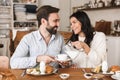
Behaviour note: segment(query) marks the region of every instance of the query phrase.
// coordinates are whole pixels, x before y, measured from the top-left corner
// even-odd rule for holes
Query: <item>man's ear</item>
[[[47,24],[47,20],[43,18],[41,20],[42,25],[43,24]]]

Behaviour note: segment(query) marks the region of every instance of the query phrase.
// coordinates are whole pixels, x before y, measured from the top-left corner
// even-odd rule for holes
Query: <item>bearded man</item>
[[[45,63],[50,64],[53,62],[55,62],[56,63],[55,56],[59,54],[65,53],[64,50],[64,40],[62,36],[57,32],[58,26],[59,28],[59,24],[60,18],[58,14],[59,10],[60,9],[47,5],[40,7],[37,11],[37,19],[39,24],[37,25],[39,26],[38,30],[32,32],[24,36],[20,42],[11,58],[10,63],[11,68],[16,69],[16,68],[19,69],[23,69],[33,67],[40,63],[41,61],[45,61]],[[58,66],[56,65],[58,64],[54,64],[55,67],[55,65]]]

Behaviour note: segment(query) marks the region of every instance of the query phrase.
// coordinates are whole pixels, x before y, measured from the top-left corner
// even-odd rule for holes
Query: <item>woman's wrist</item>
[[[84,50],[85,52],[88,56],[88,54],[90,51],[90,47],[86,44],[85,43]]]

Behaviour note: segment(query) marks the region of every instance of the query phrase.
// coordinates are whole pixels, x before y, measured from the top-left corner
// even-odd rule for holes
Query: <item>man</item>
[[[59,9],[51,6],[45,5],[47,6],[44,6],[40,7],[37,11],[37,18],[39,25],[39,29],[36,31],[34,31],[24,36],[23,38],[16,49],[12,57],[11,58],[10,62],[11,68],[15,68],[19,69],[24,68],[22,69],[27,68],[33,67],[40,63],[41,61],[45,61],[46,63],[50,63],[55,61],[54,56],[58,55],[59,54],[64,53],[64,40],[62,36],[58,33],[57,32],[57,31],[59,24],[60,19],[58,13]]]

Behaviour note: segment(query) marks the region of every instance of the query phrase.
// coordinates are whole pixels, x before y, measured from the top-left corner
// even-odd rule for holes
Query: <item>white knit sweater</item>
[[[88,56],[83,50],[82,52],[77,50],[72,49],[72,51],[69,47],[69,50],[67,44],[66,47],[66,51],[68,55],[72,58],[73,62],[73,63],[77,65],[77,67],[82,68],[93,68],[101,64],[103,62],[101,61],[107,60],[106,45],[106,37],[104,33],[100,32],[96,32],[96,34],[95,34],[93,39],[90,45],[90,53],[89,51]]]

